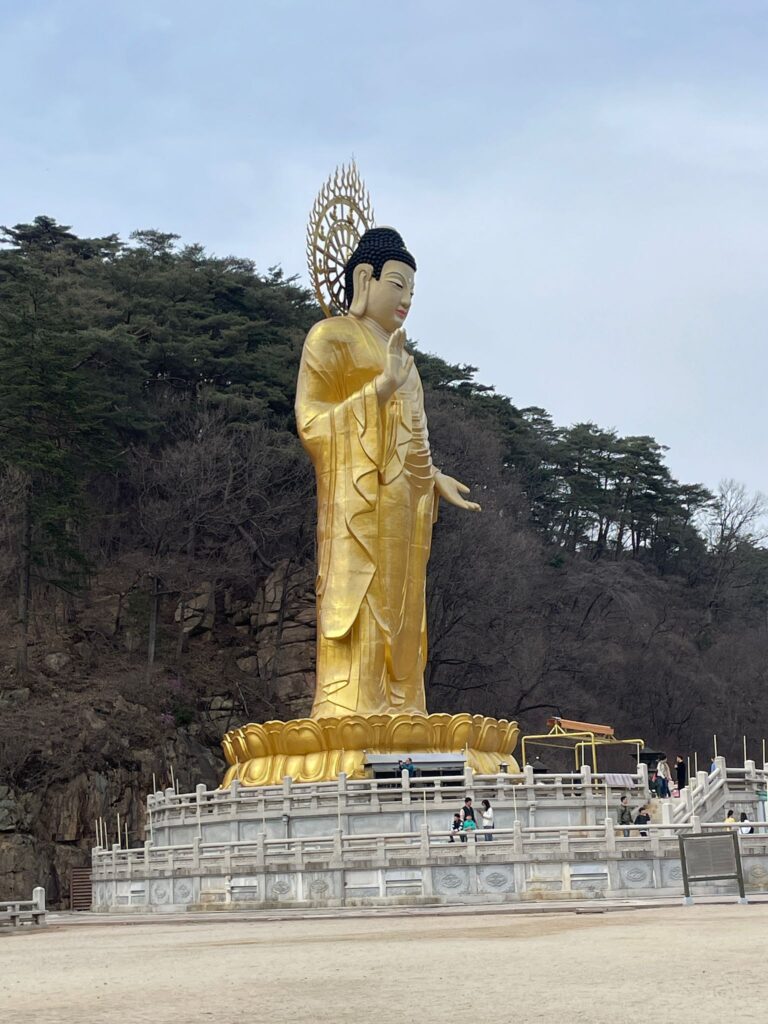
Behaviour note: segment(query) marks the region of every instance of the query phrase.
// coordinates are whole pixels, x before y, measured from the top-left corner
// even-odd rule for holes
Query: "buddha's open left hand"
[[[470,488],[448,475],[438,472],[435,478],[435,485],[439,495],[451,504],[463,509],[476,512],[481,511],[481,506],[475,502],[469,501],[463,496],[470,494]]]

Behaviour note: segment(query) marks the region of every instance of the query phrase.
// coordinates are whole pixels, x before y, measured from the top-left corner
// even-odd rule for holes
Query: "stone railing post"
[[[750,781],[756,781],[757,777],[756,768],[756,764],[754,760],[749,759],[745,761],[745,767],[746,771],[745,778]]]
[[[116,907],[118,904],[118,899],[117,858],[117,854],[120,850],[120,846],[113,843],[111,847],[111,863],[112,885],[112,905]]]
[[[593,778],[591,766],[583,763],[580,768],[582,794],[582,798],[584,802],[585,823],[589,825],[598,824],[597,816],[598,812],[595,808],[595,796],[593,792]]]
[[[616,838],[615,825],[612,819],[607,816],[604,820],[604,830],[606,850],[610,854],[615,853],[616,849]]]
[[[348,790],[347,786],[348,778],[347,773],[343,772],[339,772],[337,778],[337,825],[340,830],[342,826],[342,814],[347,814],[347,802]],[[376,783],[375,779],[370,782],[375,792]]]
[[[230,841],[239,839],[239,807],[241,783],[235,778],[230,785],[230,798],[228,804],[228,814],[230,833]]]
[[[265,843],[266,837],[264,832],[260,832],[256,834],[256,852],[255,857],[257,866],[264,871],[266,864],[266,848]]]
[[[647,763],[639,762],[637,766],[637,773],[640,778],[640,784],[643,790],[644,795],[648,795],[650,792],[649,786],[648,769]]]
[[[466,853],[466,859],[471,862],[476,862],[478,858],[477,841],[478,843],[478,834],[477,830],[472,830],[466,833],[466,843],[464,844]]]
[[[37,886],[33,890],[32,898],[35,905],[35,909],[42,911],[45,911],[46,907],[46,893],[44,887]]]
[[[501,770],[501,765],[499,771],[496,775],[496,790],[495,797],[497,801],[502,801],[506,799],[508,786],[509,786],[509,776],[506,770]]]
[[[651,827],[649,830],[650,844],[652,853],[654,857],[658,857],[661,855],[660,832],[658,829]]]
[[[474,773],[472,768],[469,764],[465,764],[464,771],[464,779],[465,797],[468,796],[474,800]]]
[[[702,825],[700,816],[694,814],[691,819],[691,825],[693,833],[702,833]]]
[[[523,834],[522,825],[519,820],[515,820],[513,824],[513,849],[516,854],[521,854],[524,852],[523,841]]]
[[[692,810],[695,810],[697,804],[696,795],[698,795],[698,806],[700,810],[706,799],[707,788],[709,783],[709,774],[705,771],[698,771],[696,778],[696,793],[693,800],[692,806]]]
[[[333,852],[331,860],[331,867],[339,868],[343,868],[343,834],[341,829],[335,829],[333,832]]]
[[[282,788],[283,814],[290,814],[292,807],[292,778],[289,776],[284,776],[282,780]]]
[[[420,851],[422,858],[427,862],[430,858],[430,832],[428,824],[425,823],[420,826]]]
[[[402,805],[411,805],[411,779],[410,774],[405,768],[401,772],[401,783]]]
[[[202,808],[205,801],[205,797],[207,790],[206,786],[203,784],[198,784],[195,789],[196,797],[196,812],[198,836],[202,837]]]
[[[569,829],[567,827],[560,829],[559,836],[559,851],[567,861],[570,856],[570,834]]]

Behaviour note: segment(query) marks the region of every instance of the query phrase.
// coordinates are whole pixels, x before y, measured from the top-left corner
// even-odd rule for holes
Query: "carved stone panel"
[[[436,894],[449,897],[469,893],[469,868],[462,866],[453,866],[446,868],[432,868],[433,890]]]
[[[651,861],[631,860],[633,861],[619,862],[619,875],[622,888],[654,888],[654,879]]]
[[[480,892],[489,894],[513,892],[515,888],[514,870],[511,866],[504,865],[483,866],[478,869],[478,886]]]

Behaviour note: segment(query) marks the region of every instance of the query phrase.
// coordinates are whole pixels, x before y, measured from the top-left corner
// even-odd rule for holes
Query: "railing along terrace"
[[[143,849],[124,850],[115,845],[111,850],[96,848],[93,852],[94,880],[116,880],[157,874],[181,873],[192,868],[206,874],[237,873],[237,869],[300,869],[314,866],[351,867],[364,861],[385,864],[400,856],[412,861],[460,860],[495,862],[512,859],[557,860],[583,851],[607,858],[629,852],[656,855],[676,852],[678,834],[724,827],[721,822],[672,823],[620,826],[610,819],[599,825],[522,827],[518,821],[512,828],[460,833],[423,827],[417,832],[353,835],[336,830],[331,836],[270,839],[261,834],[255,839],[229,843],[199,842],[154,849],[148,842]],[[768,822],[751,822],[755,833],[739,836],[743,852],[768,853]]]
[[[671,816],[674,821],[682,821],[695,815],[704,816],[714,812],[716,806],[725,799],[737,801],[747,795],[753,796],[759,788],[765,790],[768,785],[768,765],[758,768],[753,761],[747,760],[743,767],[728,766],[723,757],[717,757],[715,769],[710,772],[700,771],[690,779],[689,785],[682,790],[679,800],[675,800],[672,806]]]
[[[321,783],[296,783],[287,777],[280,786],[247,787],[233,781],[231,789],[209,791],[201,784],[194,793],[178,793],[171,789],[148,795],[148,808],[156,823],[198,818],[231,817],[235,806],[241,811],[253,810],[255,816],[321,810],[336,811],[340,803],[349,809],[377,807],[387,804],[427,803],[436,805],[461,803],[465,795],[471,795],[476,802],[486,798],[493,802],[540,802],[573,799],[620,791],[642,798],[647,794],[647,775],[644,771],[618,776],[611,773],[595,773],[585,766],[580,772],[568,773],[535,774],[529,766],[522,773],[501,773],[493,775],[476,775],[469,769],[460,776],[417,776],[411,779],[406,772],[400,778],[348,780],[342,772],[336,781]]]

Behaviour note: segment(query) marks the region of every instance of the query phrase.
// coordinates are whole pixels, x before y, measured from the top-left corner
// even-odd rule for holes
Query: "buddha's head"
[[[378,323],[384,330],[390,333],[403,325],[413,299],[416,264],[414,258],[407,250],[399,233],[390,228],[374,228],[365,232],[345,267],[345,287],[347,303],[350,314],[358,317],[367,316]]]

